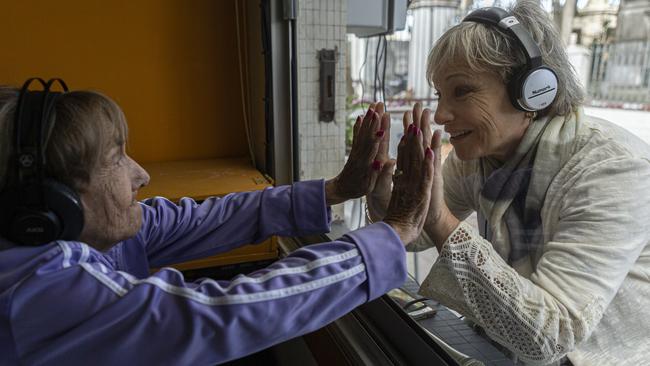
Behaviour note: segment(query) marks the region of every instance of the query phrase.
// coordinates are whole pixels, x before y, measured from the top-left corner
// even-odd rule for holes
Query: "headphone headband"
[[[49,125],[55,122],[50,117],[56,99],[62,92],[52,92],[51,88],[56,81],[60,84],[64,92],[68,91],[67,85],[59,78],[50,79],[47,83],[41,78],[30,78],[23,85],[20,91],[14,120],[16,157],[16,178],[19,185],[25,184],[29,180],[37,179],[40,184],[43,180],[46,161],[45,152],[49,138],[49,133],[53,127]],[[43,91],[30,91],[29,87],[34,81],[38,81],[43,87]]]
[[[532,69],[542,65],[542,61],[541,52],[539,48],[528,31],[522,26],[516,18],[503,9],[496,7],[486,7],[475,10],[464,18],[462,22],[469,21],[476,22],[495,26],[507,34],[511,35],[523,50],[526,57],[527,68]]]

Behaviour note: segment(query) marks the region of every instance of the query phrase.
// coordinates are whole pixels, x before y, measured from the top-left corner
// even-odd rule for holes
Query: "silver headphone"
[[[557,76],[553,70],[542,63],[541,51],[530,34],[519,22],[516,18],[503,9],[496,7],[486,7],[474,11],[464,18],[463,22],[469,21],[491,25],[496,27],[514,38],[523,50],[526,57],[526,65],[520,70],[515,73],[508,83],[508,91],[511,102],[515,108],[523,111],[532,112],[540,111],[550,106],[557,94],[558,81]]]

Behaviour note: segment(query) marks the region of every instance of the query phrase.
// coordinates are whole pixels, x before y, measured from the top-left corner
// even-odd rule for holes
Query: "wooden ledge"
[[[223,196],[230,193],[260,190],[272,186],[258,170],[251,166],[250,160],[246,157],[241,158],[226,158],[161,162],[141,164],[151,177],[149,185],[139,190],[138,197],[139,201],[150,197],[161,196],[177,203],[182,197],[189,197],[199,201],[214,196]],[[264,242],[257,245],[248,245],[240,247],[226,253],[170,266],[182,270],[205,268],[247,262],[278,258],[276,238],[270,238]]]
[[[196,200],[201,200],[213,196],[223,196],[229,193],[259,190],[268,187],[272,186],[258,170],[252,167],[249,158],[223,158],[199,160],[191,160],[147,163],[141,164],[151,177],[149,185],[139,190],[138,200],[156,196],[162,196],[176,202],[183,197],[190,197]]]

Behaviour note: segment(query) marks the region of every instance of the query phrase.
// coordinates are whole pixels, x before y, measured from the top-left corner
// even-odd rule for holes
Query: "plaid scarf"
[[[570,154],[577,128],[576,115],[540,119],[532,122],[512,157],[502,163],[490,158],[481,158],[479,165],[483,183],[480,194],[478,216],[480,233],[489,241],[504,260],[522,275],[527,277],[532,273],[541,252],[544,242],[541,211],[548,187]]]

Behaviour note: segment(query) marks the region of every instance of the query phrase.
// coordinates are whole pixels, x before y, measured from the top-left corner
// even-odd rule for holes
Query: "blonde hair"
[[[514,39],[506,35],[496,27],[474,22],[462,22],[448,30],[438,40],[428,55],[426,76],[431,86],[442,67],[454,63],[464,63],[472,72],[491,72],[499,75],[505,85],[527,63],[524,52]],[[529,32],[540,48],[543,63],[554,71],[558,78],[558,91],[555,101],[538,116],[548,115],[567,115],[584,101],[584,91],[570,62],[564,45],[550,17],[535,0],[521,0],[508,10]]]
[[[101,93],[90,91],[75,91],[61,94],[56,100],[51,116],[49,138],[45,151],[46,161],[45,175],[60,181],[81,193],[90,180],[90,174],[99,166],[105,163],[108,150],[117,144],[125,143],[128,135],[128,129],[123,112],[115,102]],[[19,91],[17,88],[0,86],[0,190],[4,189],[6,184],[16,179],[13,163],[14,159],[14,118]]]

